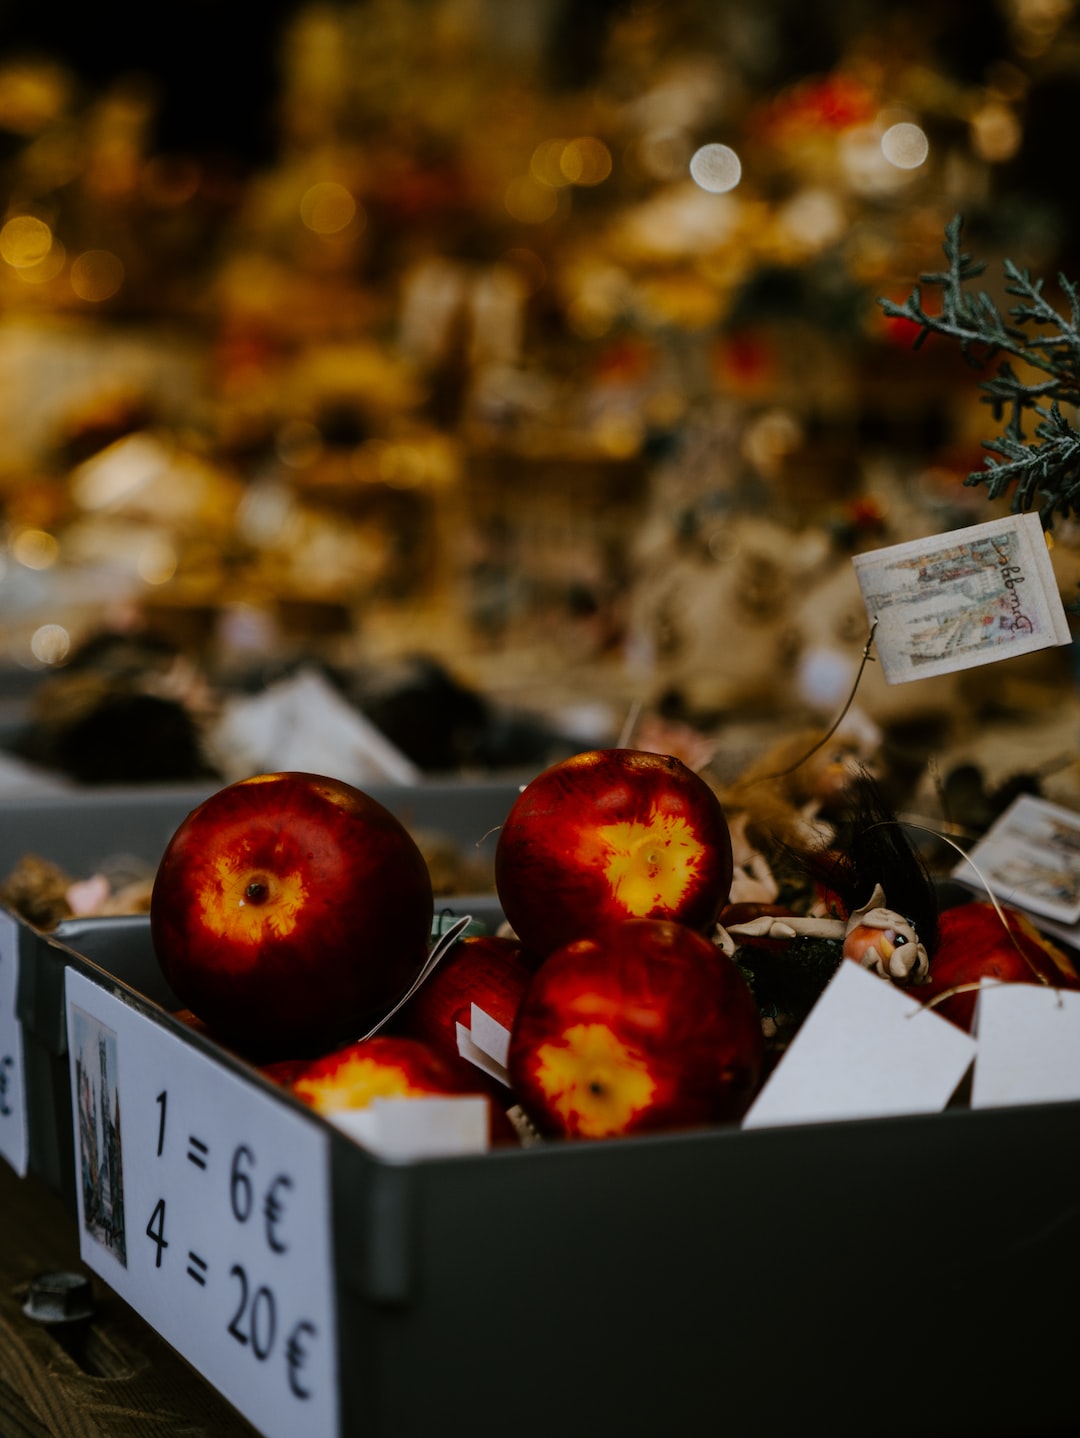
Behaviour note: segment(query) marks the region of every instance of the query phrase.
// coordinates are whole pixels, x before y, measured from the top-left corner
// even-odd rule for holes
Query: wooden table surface
[[[5,1438],[251,1438],[256,1431],[190,1368],[146,1323],[80,1261],[75,1222],[59,1200],[33,1178],[21,1179],[0,1159],[0,1433]],[[66,1271],[86,1274],[91,1278],[94,1312],[89,1322],[73,1325],[43,1325],[25,1316],[23,1306],[30,1284],[40,1274]]]

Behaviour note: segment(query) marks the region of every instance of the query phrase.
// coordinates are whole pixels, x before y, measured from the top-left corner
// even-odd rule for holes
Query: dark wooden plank
[[[51,1438],[49,1430],[36,1419],[23,1400],[7,1383],[0,1381],[0,1432],[7,1438]]]
[[[75,1222],[59,1200],[32,1178],[20,1180],[0,1161],[0,1432],[7,1438],[251,1438],[255,1431],[101,1280],[91,1274],[95,1312],[89,1323],[74,1329],[35,1323],[21,1311],[30,1283],[40,1273],[62,1271],[89,1272],[79,1259]]]

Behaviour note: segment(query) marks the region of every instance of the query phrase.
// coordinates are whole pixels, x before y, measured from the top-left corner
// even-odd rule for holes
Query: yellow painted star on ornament
[[[685,818],[654,814],[646,821],[630,821],[600,827],[598,839],[607,846],[606,874],[616,897],[632,915],[645,917],[658,908],[675,909],[686,892],[701,861],[703,848]]]
[[[568,1027],[560,1042],[543,1044],[538,1051],[537,1080],[565,1121],[568,1129],[585,1138],[600,1138],[624,1131],[636,1113],[647,1107],[657,1087],[643,1059],[620,1040],[607,1024],[583,1023]]]

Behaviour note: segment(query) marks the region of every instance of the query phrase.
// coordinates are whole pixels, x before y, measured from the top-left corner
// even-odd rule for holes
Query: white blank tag
[[[485,1097],[426,1096],[401,1098],[376,1098],[366,1108],[340,1111],[326,1116],[333,1124],[363,1146],[385,1159],[410,1160],[486,1152],[489,1147],[489,1103]]]
[[[945,1107],[971,1063],[976,1044],[970,1036],[887,981],[845,959],[811,1011],[742,1121],[745,1128],[819,1121],[939,1111]]]
[[[487,1074],[506,1086],[510,1086],[507,1065],[511,1032],[476,1005],[471,1004],[470,1027],[457,1022],[456,1029],[459,1054]]]
[[[979,991],[976,1010],[977,1054],[973,1078],[971,1104],[973,1108],[1080,1099],[1080,991],[1058,990],[1043,985],[1022,983],[994,984],[984,982]]]

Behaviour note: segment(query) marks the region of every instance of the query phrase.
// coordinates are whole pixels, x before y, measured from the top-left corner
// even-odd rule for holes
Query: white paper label
[[[456,1026],[456,1036],[459,1055],[505,1086],[511,1087],[507,1065],[511,1032],[474,1003],[470,1008],[470,1023],[468,1027],[458,1022]]]
[[[336,1309],[334,1304],[328,1133],[71,968],[65,974],[81,1257],[268,1438],[338,1438]]]
[[[422,967],[407,991],[390,1010],[385,1013],[372,1028],[362,1035],[360,1042],[374,1037],[406,1003],[426,980],[466,930],[471,922],[471,915],[464,915],[455,920],[448,929],[441,934],[431,949]]]
[[[984,981],[979,991],[976,1008],[977,1054],[973,1078],[971,1104],[973,1108],[1080,1099],[1080,991],[1053,989],[1041,984],[1016,983],[996,984]]]
[[[28,1142],[24,1078],[22,1026],[17,1015],[17,999],[19,966],[17,921],[10,913],[0,910],[0,1154],[21,1178],[26,1175],[28,1163]]]
[[[744,1128],[937,1111],[945,1107],[970,1065],[976,1048],[972,1037],[887,981],[851,961],[844,960],[743,1119]]]
[[[327,1115],[329,1121],[354,1140],[382,1157],[399,1161],[482,1153],[489,1149],[489,1106],[487,1098],[446,1096],[377,1097],[363,1109],[345,1110]]]
[[[1037,514],[1011,515],[973,526],[856,555],[853,562],[868,616],[875,624],[875,645],[887,683],[892,684],[947,673],[1069,642],[1072,638]]]

